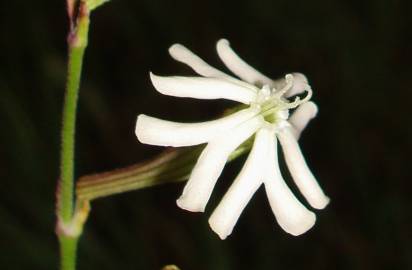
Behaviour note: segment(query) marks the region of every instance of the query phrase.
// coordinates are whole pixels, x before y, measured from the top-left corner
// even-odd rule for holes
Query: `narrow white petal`
[[[174,44],[169,48],[169,52],[172,57],[176,60],[185,64],[191,67],[194,71],[200,75],[207,77],[211,77],[228,79],[232,77],[228,75],[211,66],[184,46],[180,44]]]
[[[296,139],[299,139],[301,133],[307,125],[311,119],[312,119],[317,115],[318,109],[317,105],[312,102],[308,102],[301,105],[296,109],[288,120],[289,123],[292,124],[293,128],[292,130],[294,134]]]
[[[277,141],[273,132],[272,134],[272,138],[268,147],[267,168],[266,168],[264,180],[265,188],[271,208],[275,216],[278,223],[286,232],[296,236],[304,233],[310,229],[315,224],[316,218],[315,214],[307,209],[305,206],[300,203],[286,184],[282,176],[279,168],[277,150]]]
[[[212,192],[213,188],[225,165],[229,156],[237,147],[254,133],[265,122],[261,116],[258,116],[240,125],[220,136],[216,138],[208,144],[202,152],[194,168],[181,196],[177,201],[179,207],[186,210],[196,212],[203,212]]]
[[[231,76],[213,67],[208,64],[198,56],[184,46],[180,44],[174,44],[169,48],[169,52],[172,57],[176,60],[185,64],[189,66],[198,74],[206,77],[210,77],[223,79],[248,88],[251,86],[249,84]]]
[[[289,128],[285,128],[277,134],[280,141],[287,165],[294,180],[299,189],[311,206],[317,209],[323,209],[329,203],[329,199],[323,192],[321,188],[313,175],[308,167],[302,154],[299,146],[292,132]]]
[[[136,126],[136,135],[139,141],[142,143],[153,145],[178,147],[196,145],[208,142],[221,134],[250,119],[256,115],[256,109],[249,108],[237,112],[225,117],[216,120],[198,123],[181,123],[168,121],[148,116],[142,114],[138,116]]]
[[[225,39],[222,39],[217,42],[217,51],[219,56],[226,66],[230,70],[236,75],[243,80],[252,84],[259,85],[264,85],[268,84],[268,85],[272,86],[273,82],[272,80],[255,69],[249,65],[243,60],[234,52],[230,46],[229,42]]]
[[[214,78],[192,77],[171,76],[169,77],[158,76],[150,73],[151,80],[156,90],[165,95],[180,97],[187,97],[201,99],[225,99],[237,101],[245,104],[249,104],[256,99],[257,88],[250,87],[248,88],[226,80]]]
[[[213,231],[217,233],[221,239],[225,239],[232,231],[243,210],[256,191],[262,183],[263,171],[267,150],[267,146],[270,139],[270,131],[262,127],[257,133],[253,147],[241,171],[209,219],[209,223]]]

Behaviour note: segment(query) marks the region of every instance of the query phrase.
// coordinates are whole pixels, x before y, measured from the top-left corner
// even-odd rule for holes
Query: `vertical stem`
[[[87,35],[89,24],[89,20],[88,15],[80,17],[74,33],[69,33],[68,41],[69,49],[68,72],[63,117],[61,155],[61,162],[60,167],[61,169],[59,211],[59,215],[64,222],[69,222],[73,214],[73,193],[74,171],[74,155],[75,131],[77,104],[80,81],[84,52],[87,45]]]
[[[62,235],[60,237],[59,235],[60,253],[60,269],[63,270],[72,270],[76,269],[76,255],[77,249],[78,237],[74,238],[69,237]]]
[[[68,72],[66,90],[63,113],[61,141],[61,163],[60,165],[61,173],[58,185],[57,196],[57,226],[56,230],[58,235],[60,247],[61,265],[62,270],[75,270],[77,242],[82,230],[74,230],[79,226],[73,218],[74,212],[74,158],[75,136],[76,116],[78,95],[82,68],[84,52],[87,46],[87,40],[89,25],[89,11],[87,6],[82,0],[79,5],[79,12],[77,16],[75,24],[71,26],[68,36]]]

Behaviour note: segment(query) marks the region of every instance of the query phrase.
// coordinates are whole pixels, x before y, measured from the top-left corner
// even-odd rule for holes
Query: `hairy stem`
[[[76,263],[76,252],[78,239],[81,231],[72,229],[79,227],[74,218],[74,159],[75,137],[76,116],[78,95],[83,62],[84,52],[87,46],[87,40],[89,25],[89,10],[85,2],[81,2],[79,6],[79,11],[75,23],[70,25],[70,31],[68,35],[68,71],[63,113],[61,137],[61,161],[60,168],[61,172],[57,192],[57,221],[56,230],[59,240],[60,248],[61,270],[74,270]],[[73,14],[69,14],[69,18]]]

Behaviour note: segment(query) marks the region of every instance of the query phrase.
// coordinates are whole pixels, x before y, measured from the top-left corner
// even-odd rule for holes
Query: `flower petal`
[[[267,146],[270,139],[270,132],[267,128],[262,128],[257,132],[253,147],[241,171],[209,219],[209,223],[213,231],[217,233],[221,239],[225,239],[232,231],[243,210],[253,195],[262,183],[262,179],[263,173],[262,166],[266,161]]]
[[[228,79],[232,77],[211,66],[191,51],[184,46],[180,44],[174,44],[169,48],[169,52],[172,57],[176,60],[185,64],[191,67],[194,71],[200,75],[207,77],[221,78]]]
[[[258,116],[242,124],[209,142],[201,154],[194,168],[181,196],[177,201],[179,207],[186,210],[196,212],[203,212],[212,192],[213,188],[225,165],[229,156],[237,147],[254,133],[265,122],[261,116]]]
[[[307,125],[310,120],[314,118],[317,114],[318,110],[318,108],[315,103],[311,102],[307,102],[301,105],[296,109],[288,120],[289,123],[292,124],[293,128],[292,130],[296,139],[299,139],[301,133]]]
[[[266,84],[277,89],[282,89],[286,82],[284,78],[273,80],[255,69],[248,64],[235,53],[230,46],[229,42],[225,39],[222,39],[217,42],[217,51],[219,56],[226,66],[236,75],[243,80],[248,82],[252,84],[262,86]],[[286,97],[290,97],[304,92],[306,88],[311,88],[305,75],[301,73],[292,73],[294,79],[292,88],[285,94]]]
[[[156,90],[165,95],[180,97],[187,97],[201,99],[225,99],[237,101],[245,104],[249,104],[256,99],[257,88],[252,86],[244,87],[226,80],[214,78],[192,77],[171,76],[167,77],[159,76],[150,73],[151,80]]]
[[[234,52],[230,46],[229,42],[225,39],[222,39],[217,42],[217,51],[219,56],[226,66],[231,71],[236,75],[243,80],[252,84],[262,86],[267,84],[272,86],[273,82],[272,80],[255,69],[249,65]]]
[[[136,135],[139,141],[146,144],[164,146],[171,146],[176,147],[196,145],[208,142],[209,141],[224,131],[229,130],[255,116],[257,112],[256,109],[249,108],[237,112],[225,117],[216,120],[198,123],[182,123],[167,121],[141,114],[138,117],[136,124]]]
[[[251,86],[246,82],[242,81],[227,74],[213,67],[208,64],[203,60],[181,44],[174,44],[169,48],[169,52],[172,57],[176,60],[185,64],[189,66],[197,73],[205,77],[210,77],[223,79],[234,83],[240,86],[249,88]]]
[[[309,169],[302,154],[298,144],[292,132],[289,128],[283,128],[277,135],[282,146],[282,149],[285,157],[286,163],[293,178],[296,184],[301,192],[307,200],[311,206],[317,209],[323,209],[329,203],[329,199],[323,192],[321,188],[313,175]]]
[[[277,140],[274,133],[272,133],[270,142],[268,146],[267,167],[265,172],[264,181],[265,188],[269,201],[270,205],[278,223],[286,232],[296,236],[304,233],[310,229],[315,224],[316,218],[315,214],[307,209],[304,205],[302,205],[289,188],[285,182],[282,176],[279,168],[277,150]]]

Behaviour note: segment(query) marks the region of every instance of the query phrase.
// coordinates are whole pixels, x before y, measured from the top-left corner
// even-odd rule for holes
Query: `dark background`
[[[253,66],[275,79],[288,72],[301,71],[307,75],[314,90],[314,100],[320,108],[319,114],[304,133],[300,143],[311,168],[325,191],[331,198],[331,203],[324,211],[317,211],[318,220],[314,228],[300,238],[288,235],[276,224],[264,193],[260,189],[244,212],[230,237],[223,242],[208,228],[207,219],[240,168],[242,160],[232,163],[220,179],[205,214],[193,214],[180,209],[174,204],[184,185],[173,184],[132,192],[96,201],[80,244],[78,269],[159,269],[163,264],[174,263],[185,269],[412,269],[411,148],[411,80],[410,1],[391,0],[335,1],[192,1],[114,0],[93,14],[79,103],[76,151],[76,176],[125,166],[152,157],[163,149],[139,144],[134,135],[136,114],[143,113],[177,121],[199,121],[216,117],[229,103],[220,101],[199,101],[161,96],[152,88],[148,75],[149,69],[163,75],[194,74],[187,68],[171,59],[166,51],[175,41],[184,44],[210,63],[224,70],[215,52],[215,42],[222,37],[228,38],[237,52]],[[15,0],[0,3],[0,236],[0,269],[57,269],[58,249],[54,232],[54,196],[59,160],[59,132],[66,71],[66,43],[67,23],[63,0],[31,1]]]

